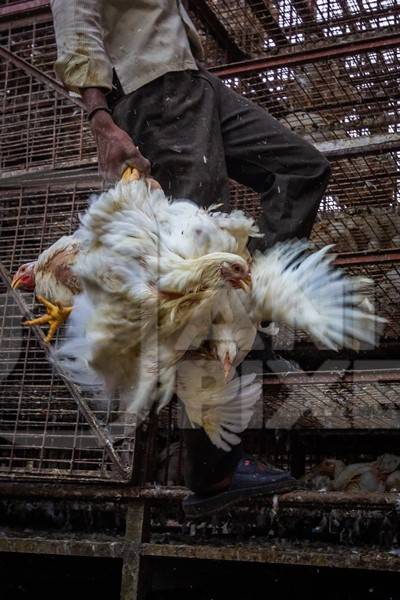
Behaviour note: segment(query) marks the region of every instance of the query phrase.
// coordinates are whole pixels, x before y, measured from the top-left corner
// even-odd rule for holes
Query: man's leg
[[[140,150],[152,163],[152,174],[159,180],[165,191],[175,197],[186,197],[204,206],[222,200],[227,208],[227,174],[224,153],[225,140],[219,123],[223,112],[221,105],[222,84],[205,73],[170,74],[132,94],[119,102],[114,112],[114,117],[118,125],[126,130],[139,146]],[[197,515],[226,506],[239,499],[262,492],[274,493],[280,490],[293,489],[294,482],[287,473],[259,464],[250,457],[242,457],[242,449],[238,445],[229,453],[217,450],[202,430],[185,430],[185,439],[188,451],[187,482],[192,489],[201,494],[211,495],[211,499],[194,498],[185,508],[188,514]]]
[[[205,73],[216,90],[219,100],[219,107],[222,133],[228,173],[231,178],[251,188],[260,193],[262,211],[258,221],[261,231],[265,234],[265,238],[253,240],[250,245],[252,250],[258,248],[262,250],[271,246],[279,241],[296,238],[300,239],[309,237],[321,199],[326,188],[331,171],[329,162],[316,148],[284,126],[260,107],[226,87],[221,81],[212,75]],[[262,360],[265,370],[277,370],[284,364],[284,370],[296,370],[295,366],[285,363],[284,359],[275,355],[271,347],[271,338],[263,334],[259,334],[265,348],[252,350],[252,359]]]
[[[259,219],[260,230],[265,234],[265,240],[260,246],[268,247],[279,241],[295,238],[309,237],[321,199],[327,186],[331,171],[329,162],[316,148],[284,126],[260,107],[226,87],[220,80],[208,74],[209,79],[218,91],[221,128],[228,173],[230,177],[260,193],[262,213]]]

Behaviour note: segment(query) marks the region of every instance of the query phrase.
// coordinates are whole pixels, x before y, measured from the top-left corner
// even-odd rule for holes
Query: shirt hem
[[[194,70],[198,71],[199,69],[195,61],[188,61],[178,65],[174,63],[160,65],[159,69],[152,71],[151,75],[149,74],[143,77],[137,78],[133,81],[127,82],[127,78],[124,78],[120,71],[119,73],[117,66],[115,69],[123,90],[124,94],[128,94],[138,90],[145,85],[159,78],[168,73],[190,70]]]

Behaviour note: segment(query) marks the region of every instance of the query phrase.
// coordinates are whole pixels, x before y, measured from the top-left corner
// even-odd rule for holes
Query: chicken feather
[[[365,293],[373,282],[365,277],[346,277],[343,271],[332,266],[334,256],[326,254],[331,250],[331,246],[327,246],[312,254],[305,254],[309,247],[307,242],[280,243],[264,254],[259,253],[255,256],[252,268],[252,282],[251,296],[254,321],[268,320],[285,323],[294,328],[299,328],[310,334],[314,341],[334,350],[344,346],[352,348],[360,341],[370,344],[375,343],[377,328],[386,321],[372,313],[363,303]]]
[[[247,428],[253,414],[255,405],[261,396],[262,382],[256,381],[256,374],[246,375],[241,377],[233,376],[227,383],[218,361],[208,358],[194,357],[189,360],[181,360],[177,368],[177,375],[176,392],[179,399],[183,402],[187,416],[192,425],[204,428],[211,441],[218,447],[226,451],[230,450],[232,445],[237,445],[240,441],[238,434]]]

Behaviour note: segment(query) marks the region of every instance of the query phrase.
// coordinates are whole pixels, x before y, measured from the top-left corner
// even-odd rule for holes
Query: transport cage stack
[[[319,438],[321,447],[332,456],[342,450],[335,432],[359,439],[348,456],[374,458],[372,447],[364,442],[379,431],[388,436],[388,447],[396,451],[397,397],[400,379],[394,360],[399,346],[400,230],[399,204],[400,110],[399,81],[400,62],[399,9],[394,0],[319,0],[314,3],[298,0],[269,2],[249,0],[200,0],[190,2],[190,11],[203,39],[210,69],[228,86],[257,103],[298,134],[315,144],[331,161],[333,176],[319,211],[311,239],[316,249],[333,242],[338,264],[350,274],[371,276],[375,283],[373,293],[376,311],[388,319],[378,351],[362,347],[362,354],[343,353],[334,356],[320,348],[313,352],[311,341],[302,333],[281,329],[273,345],[296,358],[311,370],[311,374],[265,375],[264,396],[245,439],[248,449],[301,473],[322,458],[309,441]],[[2,289],[0,319],[2,370],[0,384],[0,479],[34,478],[126,482],[137,476],[147,483],[158,481],[165,485],[181,483],[184,453],[179,434],[179,410],[173,402],[161,415],[152,417],[139,439],[128,415],[118,413],[118,406],[108,407],[78,389],[68,389],[61,375],[49,362],[40,336],[21,325],[24,310],[41,313],[31,294],[11,294],[7,280],[23,262],[30,261],[59,237],[74,231],[90,194],[102,188],[96,172],[96,149],[79,99],[68,94],[56,80],[52,67],[57,52],[48,4],[39,0],[27,3],[9,2],[0,5],[0,95],[2,127],[0,140],[1,232]],[[232,182],[232,205],[257,217],[261,208],[255,193]],[[323,376],[314,356],[326,357]],[[122,424],[125,436],[112,434]],[[279,418],[287,406],[286,420]]]

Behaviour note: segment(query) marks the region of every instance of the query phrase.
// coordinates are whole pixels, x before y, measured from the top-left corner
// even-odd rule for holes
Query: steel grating
[[[268,68],[255,68],[253,72],[240,73],[240,64],[231,67],[232,75],[224,75],[225,70],[216,70],[217,74],[221,71],[221,75],[228,86],[257,103],[298,133],[314,142],[329,141],[379,133],[388,133],[398,131],[400,99],[398,89],[400,73],[400,51],[399,47],[382,49],[376,48],[361,52],[352,51],[351,46],[347,55],[332,58],[316,59],[307,64],[295,64],[286,66],[284,56],[280,66]]]
[[[224,0],[207,0],[207,4],[224,27],[227,33],[225,45],[232,41],[249,56],[258,56],[276,50],[288,51],[309,45],[317,46],[340,40],[356,38],[361,34],[371,34],[379,30],[393,30],[399,23],[400,17],[396,0],[318,0],[314,2],[306,0]]]
[[[332,163],[333,178],[321,203],[311,239],[318,248],[327,244],[335,244],[335,251],[341,253],[396,248],[400,246],[400,222],[398,205],[400,200],[399,192],[400,152],[392,152],[362,157],[343,158]],[[261,213],[260,196],[249,189],[232,182],[231,189],[232,204],[235,208],[239,208],[256,217]]]
[[[279,430],[364,430],[398,430],[400,426],[400,370],[365,371],[365,379],[362,370],[354,372],[339,368],[331,371],[264,374],[263,397],[257,406],[246,436],[251,437],[256,432]],[[162,412],[159,421],[159,432],[164,450],[159,456],[158,471],[158,480],[166,485],[171,481],[182,484],[182,465],[184,461],[184,450],[179,442],[177,434],[182,418],[181,407],[177,404]],[[287,458],[288,450],[283,446],[279,452],[275,441],[275,448],[266,449],[266,439],[263,440],[265,456],[273,457],[274,463],[287,468]],[[251,442],[252,450],[257,452],[257,442]],[[366,365],[361,363],[358,367],[366,369]]]
[[[21,264],[36,258],[39,253],[62,235],[71,233],[77,226],[79,214],[84,208],[92,189],[72,187],[68,191],[64,188],[19,190],[3,194],[0,220],[2,279],[0,298],[1,366],[0,375],[0,476],[46,477],[127,481],[131,478],[135,435],[130,416],[115,403],[109,403],[64,381],[62,371],[57,364],[53,365],[42,337],[22,325],[22,316],[26,317],[23,300],[18,301],[20,293],[11,293],[5,280]],[[30,308],[34,302],[32,294],[23,294]],[[35,315],[43,311],[38,305],[33,307]],[[122,442],[116,442],[122,435]]]
[[[270,429],[291,429],[295,428],[308,429],[390,429],[399,429],[400,425],[400,370],[365,372],[347,372],[339,369],[336,371],[311,373],[281,374],[266,375],[264,379],[264,400],[253,420],[253,424]]]
[[[59,93],[37,77],[34,71],[28,71],[30,65],[37,69],[39,78],[41,73],[54,77],[53,66],[56,55],[54,31],[50,15],[46,14],[8,21],[0,22],[0,46],[28,64],[27,68],[14,63],[5,56],[0,57],[0,101],[2,105],[1,117],[0,160],[0,170],[4,173],[24,171],[36,168],[58,168],[77,164],[82,165],[95,161],[95,147],[83,111],[64,94]]]
[[[1,61],[0,84],[5,93],[3,100],[6,104],[2,116],[2,134],[0,144],[0,167],[3,172],[24,171],[39,167],[49,168],[90,163],[95,159],[95,146],[84,118],[83,111],[68,100],[47,87],[30,75],[6,61]]]
[[[0,45],[7,48],[23,59],[49,75],[54,75],[53,66],[57,52],[53,25],[50,10],[44,14],[26,16],[25,12],[17,18],[10,17],[6,20],[0,22]]]

